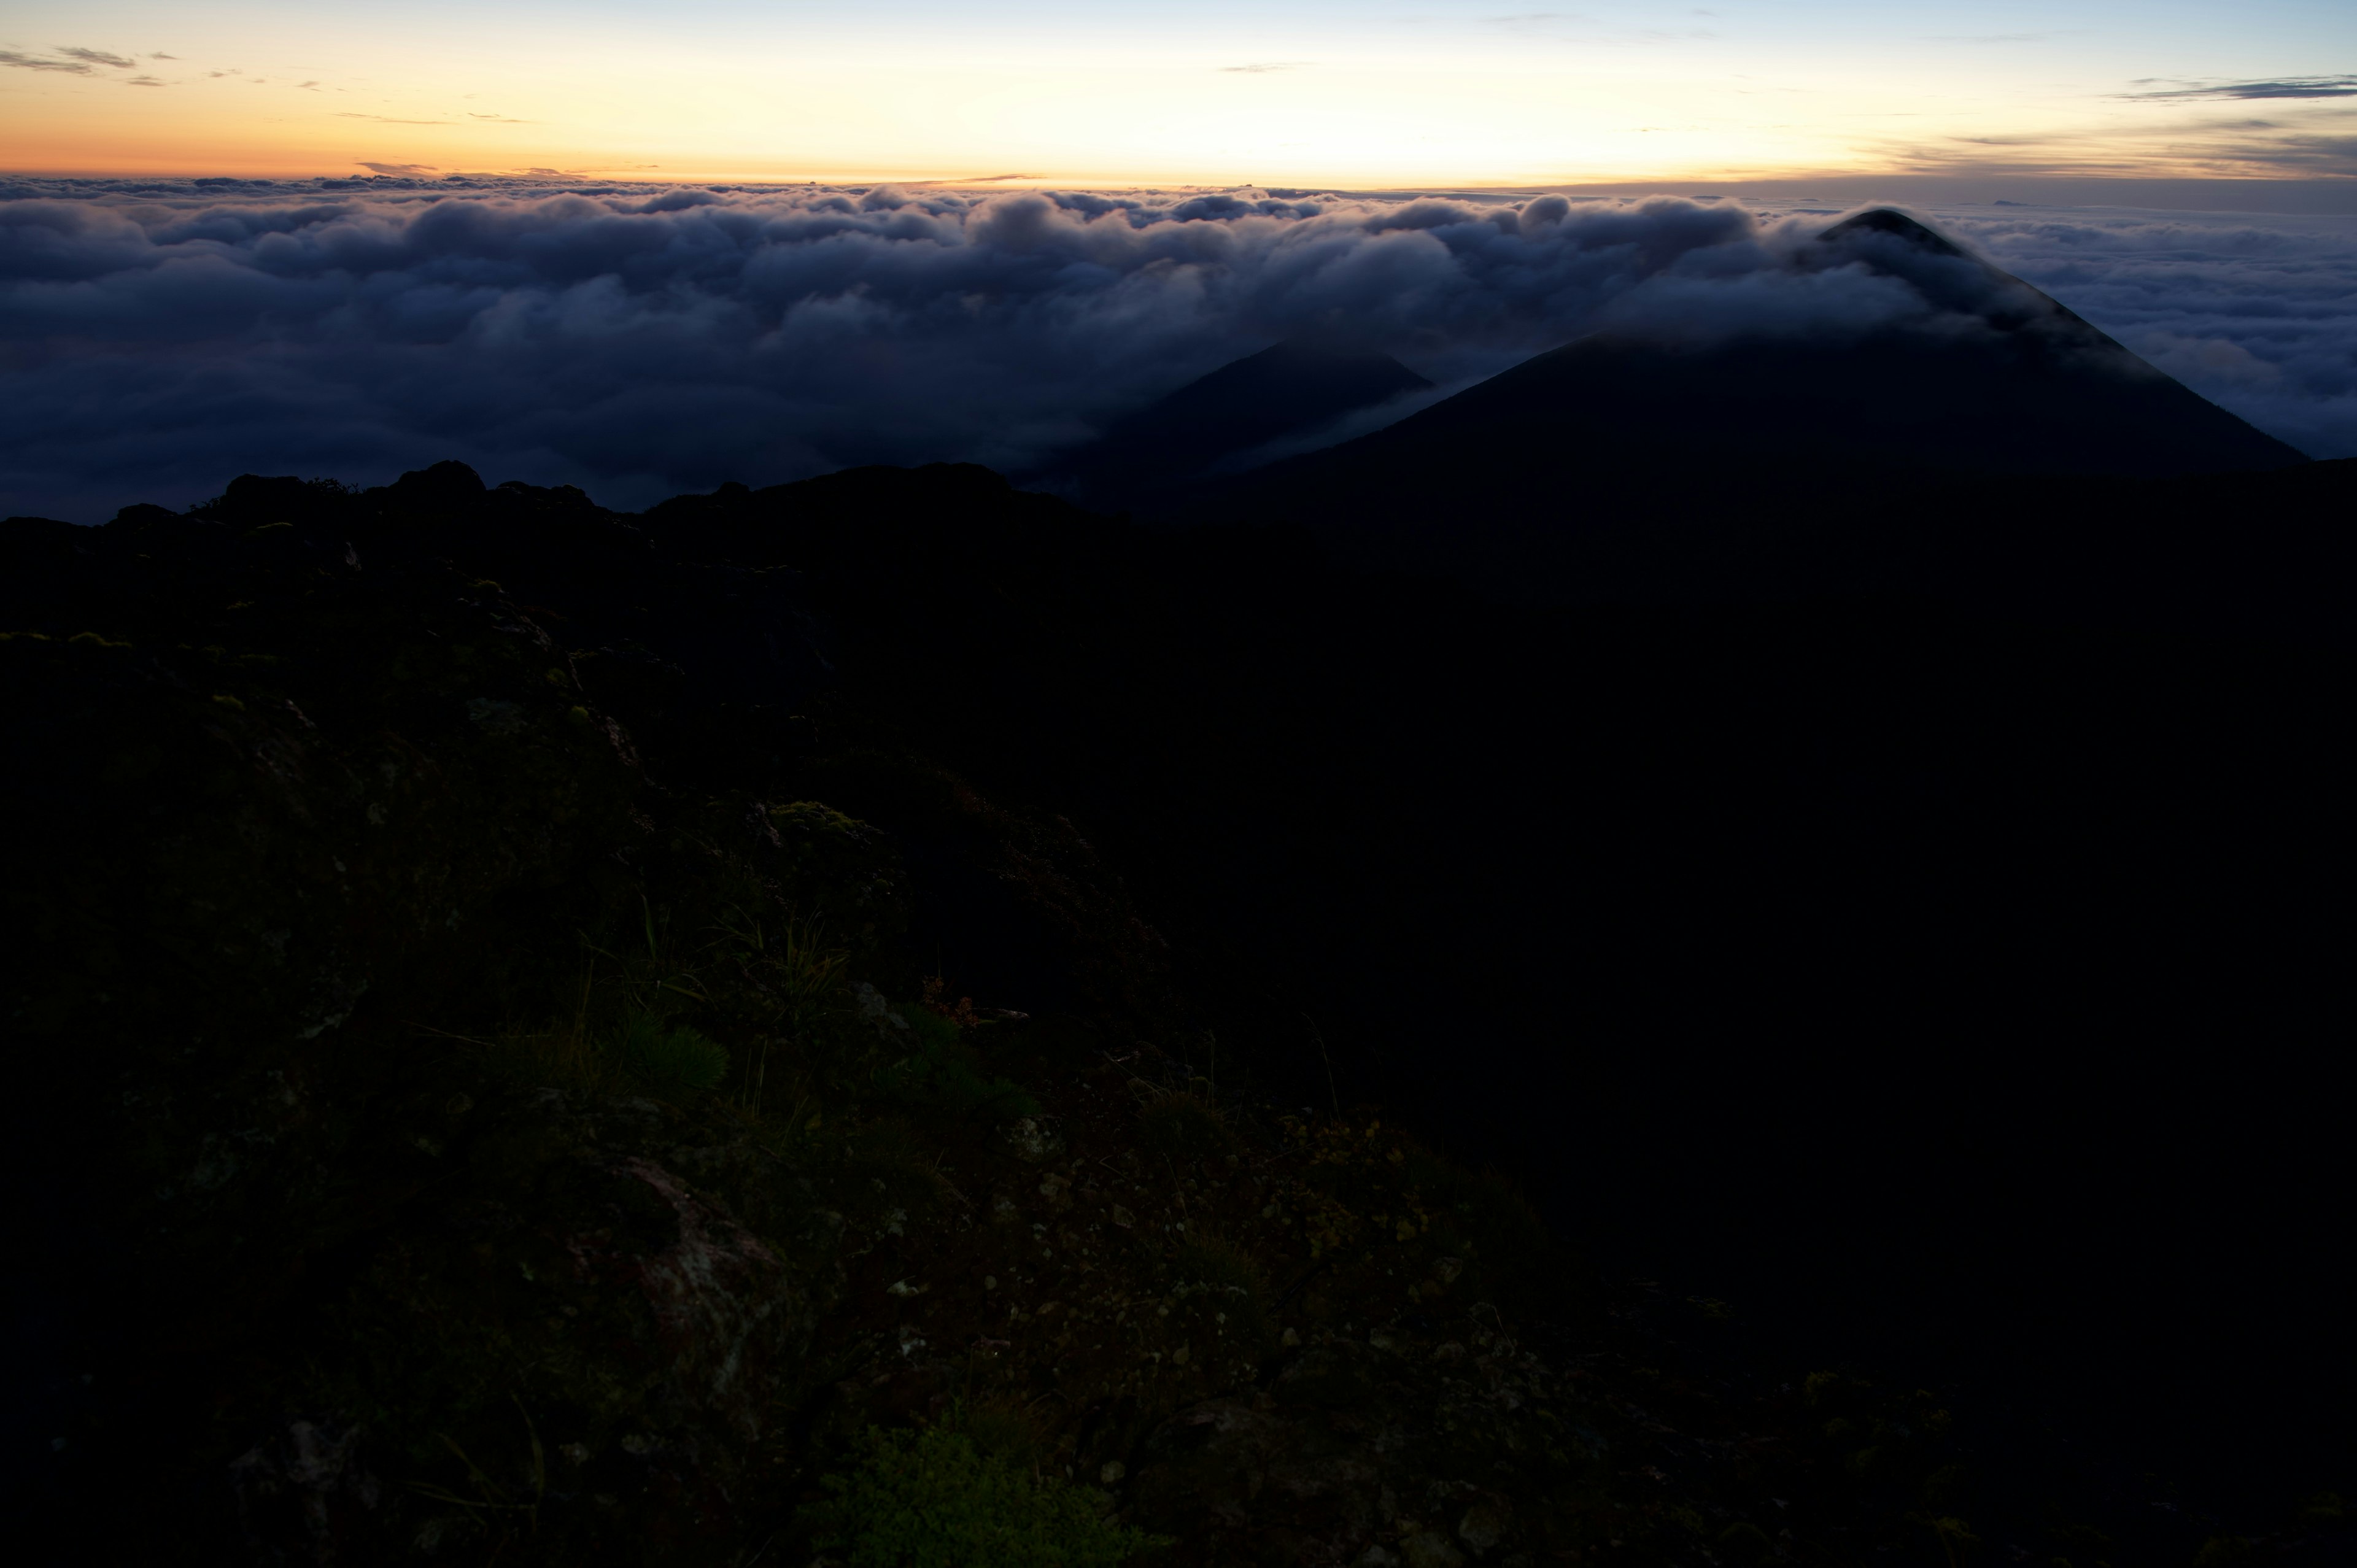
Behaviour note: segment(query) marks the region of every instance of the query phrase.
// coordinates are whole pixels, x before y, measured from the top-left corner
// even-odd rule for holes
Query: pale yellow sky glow
[[[1005,176],[1070,184],[1467,185],[2009,168],[2062,174],[2269,177],[2357,175],[2357,80],[2330,74],[2357,69],[2357,7],[2268,0],[2233,13],[2188,5],[1610,6],[1565,14],[1459,5],[1380,6],[1286,0],[1257,7],[1022,4],[985,13],[975,6],[691,4],[653,16],[616,6],[431,3],[374,16],[272,3],[189,9],[111,0],[66,5],[38,0],[0,20],[0,162],[15,173],[289,176],[455,172],[704,180],[966,180]]]

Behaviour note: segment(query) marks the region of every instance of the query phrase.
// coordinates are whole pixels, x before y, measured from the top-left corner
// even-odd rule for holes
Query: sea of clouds
[[[375,481],[452,456],[499,479],[575,484],[624,509],[729,479],[769,484],[859,463],[968,459],[1022,472],[1194,376],[1299,331],[1341,329],[1386,348],[1449,391],[1587,331],[1840,333],[1925,308],[1900,281],[1859,268],[1794,263],[1830,215],[1793,204],[1461,196],[1389,199],[1266,192],[1049,193],[798,188],[606,188],[399,180],[20,181],[0,188],[0,510],[97,522],[134,500],[188,505],[244,470]],[[1924,215],[2221,403],[2315,456],[2357,456],[2357,219],[1962,207]]]

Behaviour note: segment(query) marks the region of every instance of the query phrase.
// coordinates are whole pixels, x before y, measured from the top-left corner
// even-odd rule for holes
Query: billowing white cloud
[[[1663,197],[1643,201],[1373,199],[1318,196],[608,188],[449,177],[336,181],[21,182],[0,196],[0,509],[96,521],[133,499],[186,504],[242,470],[332,475],[367,483],[450,456],[499,478],[577,483],[607,503],[630,507],[729,478],[769,483],[856,463],[969,459],[1018,468],[1215,366],[1303,329],[1349,329],[1446,384],[1459,384],[1598,326],[1672,335],[1856,330],[1931,309],[1910,286],[1806,252],[1824,220]],[[2172,250],[2153,227],[1984,211],[1964,228],[1996,256],[2217,397],[2312,450],[2357,450],[2357,420],[2346,409],[2350,359],[2303,348],[2303,334],[2357,331],[2349,253],[2299,237],[2204,229]]]

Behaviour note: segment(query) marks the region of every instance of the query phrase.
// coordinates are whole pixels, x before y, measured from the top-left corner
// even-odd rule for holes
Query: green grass
[[[1141,1137],[1148,1147],[1172,1160],[1198,1159],[1226,1154],[1235,1148],[1235,1140],[1219,1109],[1208,1096],[1193,1090],[1173,1090],[1149,1086],[1142,1080],[1133,1080],[1133,1090],[1139,1098],[1138,1122]]]
[[[913,1047],[905,1057],[877,1071],[877,1086],[893,1098],[961,1117],[999,1122],[1039,1114],[1041,1109],[1032,1097],[1010,1079],[987,1073],[978,1052],[965,1043],[957,1024],[920,1005],[907,1003],[893,1009],[909,1024]]]
[[[953,1423],[910,1430],[870,1429],[860,1438],[851,1471],[823,1477],[830,1497],[805,1512],[814,1530],[813,1542],[851,1568],[1105,1568],[1168,1541],[1112,1521],[1109,1500],[1100,1492],[1025,1471],[1006,1459],[983,1453]]]
[[[648,1012],[631,1015],[616,1040],[617,1052],[627,1069],[648,1088],[661,1093],[704,1092],[717,1089],[728,1075],[729,1057],[726,1047],[689,1026],[673,1024]]]
[[[1181,1287],[1193,1287],[1209,1294],[1214,1309],[1226,1315],[1226,1331],[1252,1355],[1261,1355],[1273,1346],[1275,1333],[1267,1316],[1265,1282],[1260,1269],[1249,1252],[1227,1240],[1199,1226],[1190,1227],[1170,1260],[1170,1272]]]

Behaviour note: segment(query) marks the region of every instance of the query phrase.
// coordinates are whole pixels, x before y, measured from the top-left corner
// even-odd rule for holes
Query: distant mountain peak
[[[1427,380],[1383,351],[1343,331],[1329,330],[1297,335],[1214,370],[1113,424],[1099,441],[1062,458],[1056,467],[1099,503],[1125,504],[1137,496],[1185,486],[1216,467],[1276,440],[1315,430],[1346,415],[1432,386]]]
[[[1823,231],[1818,237],[1821,242],[1837,242],[1856,236],[1870,234],[1891,237],[1937,255],[1964,259],[1969,256],[1964,249],[1929,227],[1894,209],[1879,208],[1858,213]]]
[[[1596,330],[1357,439],[1272,464],[1194,505],[1216,515],[1285,518],[1403,565],[1483,558],[1501,581],[1544,578],[1593,542],[1665,533],[1739,539],[1761,513],[1903,514],[1916,499],[1999,478],[2162,478],[2291,467],[2306,456],[2177,382],[2043,293],[1902,212],[1871,208],[1822,231],[1830,253],[1793,257],[1794,274],[1821,274],[1830,293],[1853,271],[1866,302],[1901,302],[1889,314],[1831,315],[1824,329],[1791,332],[1771,310],[1717,336]],[[1826,483],[1843,487],[1835,499],[1811,491]]]

